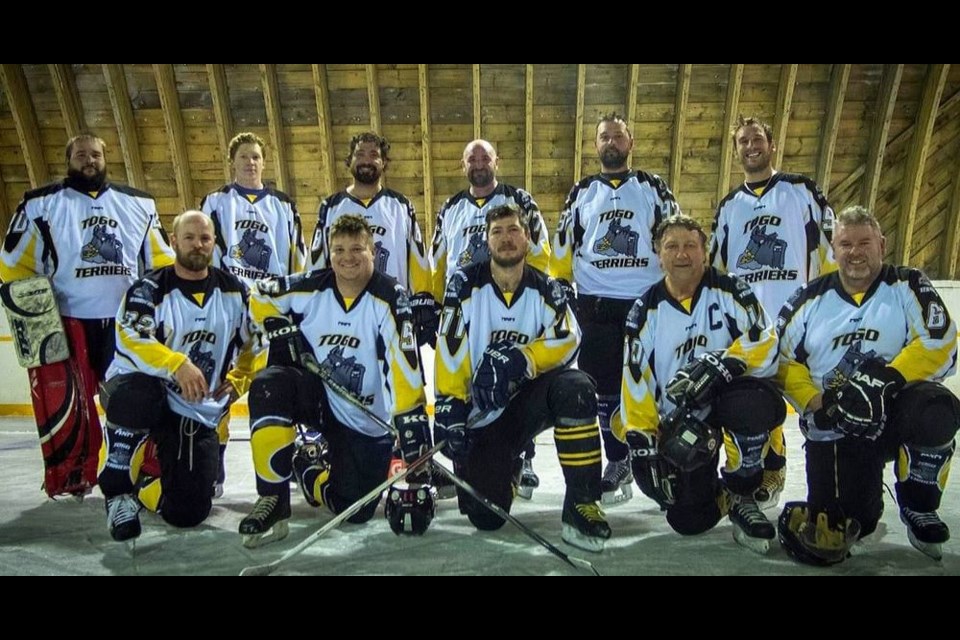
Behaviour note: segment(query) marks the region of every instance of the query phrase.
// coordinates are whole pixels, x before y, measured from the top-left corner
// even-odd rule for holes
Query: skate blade
[[[779,506],[781,492],[778,491],[768,496],[764,500],[764,496],[766,492],[763,492],[764,495],[760,495],[760,491],[754,494],[754,499],[756,500],[758,507],[762,512]]]
[[[564,523],[562,527],[562,531],[561,538],[565,543],[582,550],[594,553],[599,553],[604,550],[605,540],[602,538],[587,536],[574,527]]]
[[[532,498],[534,487],[532,486],[522,486],[517,487],[516,494],[517,497],[526,500],[531,500]]]
[[[272,528],[267,532],[255,534],[243,534],[243,546],[250,549],[257,548],[276,541],[284,539],[289,534],[289,528],[286,520],[282,520],[274,524]]]
[[[908,539],[912,546],[925,555],[936,561],[942,561],[942,543],[929,543],[923,542],[916,538],[913,533],[908,527]]]
[[[601,504],[605,506],[612,506],[627,502],[632,499],[633,495],[632,485],[629,484],[625,484],[620,486],[617,490],[602,493]]]
[[[766,555],[770,547],[770,539],[753,537],[748,535],[741,529],[735,525],[733,527],[733,535],[734,539],[738,544],[755,553],[761,555]]]

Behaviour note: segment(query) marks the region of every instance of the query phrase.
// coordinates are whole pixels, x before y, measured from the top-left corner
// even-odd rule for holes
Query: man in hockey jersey
[[[209,214],[214,222],[217,242],[214,252],[214,264],[242,279],[251,287],[254,280],[270,277],[280,277],[303,271],[307,262],[300,217],[295,204],[288,195],[263,184],[263,173],[265,162],[264,141],[254,133],[242,132],[230,141],[228,153],[235,177],[235,181],[207,195],[201,203],[201,210]],[[224,452],[229,435],[227,415],[218,431],[221,443],[220,468],[218,474],[217,493],[221,495],[225,474],[223,462]]]
[[[290,478],[294,474],[309,505],[326,507],[338,514],[386,479],[395,439],[362,410],[350,402],[345,393],[385,421],[393,421],[401,433],[400,447],[406,462],[414,461],[430,443],[423,382],[407,288],[374,268],[375,230],[359,215],[341,215],[330,227],[325,239],[331,268],[259,283],[251,305],[254,320],[261,325],[271,316],[287,316],[299,325],[301,341],[292,345],[281,338],[271,337],[271,349],[295,347],[298,356],[285,365],[268,366],[255,380],[250,391],[251,444],[259,500],[239,528],[247,546],[256,546],[286,536],[290,514]],[[306,445],[294,455],[295,425],[299,422],[320,430],[326,442],[318,446]],[[348,520],[359,524],[371,519],[379,500],[372,500]],[[332,388],[317,373],[322,368],[339,389]]]
[[[762,121],[740,116],[732,133],[734,144],[744,172],[744,183],[729,193],[719,204],[714,220],[710,259],[714,267],[737,275],[751,286],[769,316],[774,319],[782,306],[797,288],[810,280],[835,269],[829,244],[834,214],[817,184],[806,176],[777,172],[771,163],[776,149],[772,128]],[[764,478],[756,496],[762,508],[776,505],[785,482],[786,464],[785,438],[781,425],[771,435],[770,444],[764,458]]]
[[[101,429],[92,398],[114,355],[114,319],[124,293],[143,272],[171,264],[174,258],[160,223],[153,198],[147,193],[108,182],[104,142],[94,134],[86,133],[72,138],[66,146],[67,178],[26,193],[13,217],[0,256],[0,277],[5,282],[41,274],[49,276],[70,341],[71,370],[81,372],[81,379],[70,383],[82,390],[72,407],[58,405],[50,394],[33,394],[34,410],[41,435],[47,434],[44,454],[47,470],[45,488],[50,496],[60,493],[84,493],[96,479],[96,455],[100,445]],[[48,391],[66,383],[56,372],[65,366],[58,363],[30,370],[31,386]]]
[[[338,218],[344,215],[357,215],[365,218],[374,234],[374,267],[378,271],[396,279],[411,295],[410,302],[415,318],[418,339],[421,345],[437,334],[438,308],[431,290],[431,279],[429,263],[413,205],[404,195],[383,186],[383,177],[388,165],[390,145],[386,138],[373,132],[365,132],[352,137],[346,163],[354,180],[345,190],[330,196],[321,202],[311,249],[311,260],[314,268],[328,268],[331,264],[331,250],[329,242],[329,231]]]
[[[919,270],[882,264],[885,242],[876,218],[862,207],[851,207],[838,214],[832,242],[839,270],[814,280],[793,295],[777,318],[781,339],[779,376],[787,397],[801,415],[801,426],[806,437],[807,503],[788,503],[781,517],[779,533],[786,550],[802,561],[826,565],[844,560],[851,543],[875,530],[883,509],[883,471],[886,461],[895,460],[895,496],[912,545],[936,559],[950,532],[937,514],[954,450],[954,436],[960,422],[960,403],[940,381],[955,372],[957,352],[957,327],[930,281]]]
[[[642,491],[665,510],[668,523],[677,532],[688,536],[710,530],[728,512],[737,542],[758,553],[765,553],[776,532],[752,497],[762,478],[762,453],[770,431],[785,419],[785,403],[770,378],[776,371],[777,342],[774,328],[749,286],[738,278],[706,267],[706,236],[698,222],[685,215],[674,215],[659,224],[655,237],[656,251],[666,276],[635,302],[627,318],[623,360],[622,408],[614,427],[630,449],[634,476]],[[721,430],[728,434],[725,466],[717,476]]]
[[[652,235],[660,221],[679,209],[665,182],[659,176],[629,169],[628,157],[633,147],[633,137],[623,119],[616,114],[604,115],[597,126],[596,145],[602,172],[578,182],[570,192],[554,239],[550,270],[551,276],[576,284],[578,296],[578,318],[584,332],[579,367],[597,380],[599,421],[608,463],[603,474],[603,500],[606,505],[627,500],[632,496],[632,480],[627,448],[610,433],[610,417],[620,402],[621,371],[620,362],[626,316],[633,302],[661,277],[653,250]]]
[[[524,263],[530,236],[522,210],[516,204],[504,204],[487,212],[487,240],[492,259],[455,272],[449,281],[445,295],[435,367],[437,394],[435,432],[436,442],[446,442],[444,452],[455,460],[457,469],[481,494],[507,511],[511,507],[513,468],[519,454],[535,435],[552,427],[566,487],[562,518],[562,538],[570,544],[592,551],[601,551],[611,531],[596,503],[600,496],[601,451],[596,412],[596,386],[586,373],[570,367],[576,360],[581,332],[560,283]],[[505,521],[462,492],[459,505],[477,529],[497,530]],[[471,417],[475,424],[467,429]]]
[[[170,525],[189,528],[202,522],[210,512],[212,492],[217,475],[218,449],[217,426],[231,403],[246,391],[254,366],[246,287],[239,279],[224,270],[211,266],[215,243],[214,222],[203,212],[189,211],[175,218],[171,239],[176,256],[175,264],[152,272],[130,287],[117,314],[117,350],[101,395],[107,411],[98,482],[106,500],[108,527],[113,538],[118,541],[138,537],[142,529],[138,515],[141,505],[158,512]],[[161,472],[159,479],[146,476],[140,471],[148,434],[156,443]]]
[[[447,280],[455,271],[490,258],[486,235],[486,213],[495,207],[511,202],[518,205],[526,217],[530,230],[530,240],[527,260],[531,267],[547,272],[550,252],[546,229],[539,207],[530,194],[523,190],[498,181],[499,159],[496,151],[491,143],[478,139],[466,144],[460,165],[471,186],[453,196],[444,203],[438,214],[432,245],[433,294],[437,300],[442,300]],[[518,494],[528,500],[539,481],[532,467],[534,447],[532,441],[523,453]]]

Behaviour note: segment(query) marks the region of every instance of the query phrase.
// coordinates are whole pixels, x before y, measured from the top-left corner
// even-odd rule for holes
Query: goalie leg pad
[[[14,349],[21,367],[30,368],[67,360],[70,356],[67,337],[49,278],[44,275],[0,284],[0,300],[6,312],[14,344]]]

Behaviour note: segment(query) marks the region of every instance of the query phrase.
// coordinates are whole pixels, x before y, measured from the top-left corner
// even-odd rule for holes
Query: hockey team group
[[[497,180],[499,157],[490,142],[476,139],[465,146],[461,166],[470,186],[447,200],[438,213],[431,248],[425,246],[410,199],[384,186],[391,145],[374,131],[353,136],[346,159],[352,184],[321,202],[313,242],[307,247],[294,201],[264,183],[265,143],[253,133],[239,133],[228,146],[235,179],[175,218],[168,237],[149,194],[107,181],[104,141],[92,134],[77,135],[66,146],[67,178],[26,193],[4,238],[0,293],[24,350],[51,351],[52,337],[40,341],[18,297],[51,290],[70,356],[29,368],[48,495],[82,495],[97,483],[105,498],[109,531],[118,542],[140,536],[142,508],[181,528],[200,525],[223,490],[230,405],[247,392],[257,500],[239,526],[245,546],[256,546],[287,536],[293,480],[306,502],[361,524],[373,517],[382,496],[393,532],[424,534],[434,514],[436,499],[456,496],[460,512],[479,530],[498,530],[516,497],[530,499],[539,482],[533,466],[535,436],[551,429],[566,489],[560,516],[565,543],[599,553],[612,534],[601,507],[630,501],[634,482],[682,536],[703,533],[729,517],[736,542],[762,555],[776,538],[798,562],[823,566],[843,562],[857,541],[875,530],[883,512],[883,467],[893,460],[898,511],[912,546],[938,560],[950,530],[937,514],[953,454],[960,402],[941,382],[956,369],[957,327],[933,285],[920,270],[883,263],[886,238],[874,214],[856,205],[835,215],[814,180],[772,167],[776,144],[768,124],[741,116],[732,135],[745,180],[719,203],[710,235],[681,209],[661,177],[628,166],[634,140],[623,118],[610,113],[596,125],[596,148],[602,171],[575,184],[551,238],[532,194]],[[775,523],[763,511],[777,506],[786,476],[785,403],[796,408],[803,437],[808,499],[785,504]],[[421,346],[434,346],[434,419],[428,416]],[[96,393],[106,414],[102,426],[92,399]],[[432,456],[440,452],[453,461],[452,472]]]

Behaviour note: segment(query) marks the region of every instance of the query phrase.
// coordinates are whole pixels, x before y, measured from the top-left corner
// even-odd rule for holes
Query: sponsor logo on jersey
[[[81,249],[81,259],[85,262],[100,265],[95,267],[83,267],[75,269],[75,278],[81,278],[108,275],[120,275],[127,276],[131,275],[130,269],[123,265],[123,244],[110,229],[117,226],[116,221],[100,216],[94,216],[82,221],[82,228],[90,229],[91,235]]]
[[[778,238],[777,232],[766,233],[767,225],[759,225],[752,228],[749,242],[743,253],[737,258],[737,266],[744,269],[757,270],[767,266],[776,269],[783,269],[787,246],[787,242]],[[758,220],[764,218],[775,218],[775,216],[761,216]]]
[[[247,228],[238,243],[230,248],[230,256],[241,263],[247,270],[253,270],[260,273],[259,278],[267,275],[273,251],[267,243],[267,239],[258,234],[258,228]],[[240,221],[244,222],[256,222],[254,221]]]
[[[382,241],[375,242],[374,251],[374,262],[375,270],[385,274],[387,273],[387,266],[390,254],[390,251],[384,248]]]
[[[605,235],[595,242],[593,249],[594,253],[607,256],[616,256],[620,255],[632,257],[636,257],[639,239],[639,234],[631,228],[629,224],[624,224],[619,216],[610,220]],[[632,212],[622,211],[607,212],[600,216],[601,221],[612,214],[625,214],[621,217],[628,218],[633,216]]]
[[[876,358],[878,354],[873,350],[862,353],[862,340],[856,340],[846,351],[837,366],[827,373],[823,379],[823,386],[824,390],[833,389],[837,389],[846,383],[866,360]]]
[[[512,343],[524,345],[529,343],[530,337],[516,330],[495,330],[491,332],[489,341],[491,344],[497,342],[506,341]]]
[[[329,370],[334,381],[359,399],[365,404],[373,404],[373,396],[365,398],[360,395],[363,389],[363,380],[365,373],[365,366],[355,361],[357,356],[344,357],[344,346],[340,345],[330,351],[321,366]],[[338,336],[342,338],[351,338],[347,336]],[[324,336],[321,340],[332,336]]]
[[[490,260],[489,248],[486,241],[483,236],[482,226],[480,231],[471,235],[467,246],[459,255],[457,261],[457,266],[461,268],[465,268],[473,264]]]
[[[216,366],[215,360],[212,349],[204,350],[204,346],[215,341],[215,337],[211,333],[212,340],[208,340],[207,336],[197,340],[190,349],[187,355],[189,359],[203,374],[205,379],[210,387],[214,386],[213,378]],[[201,333],[206,334],[210,332],[198,331],[189,333],[188,335]]]

